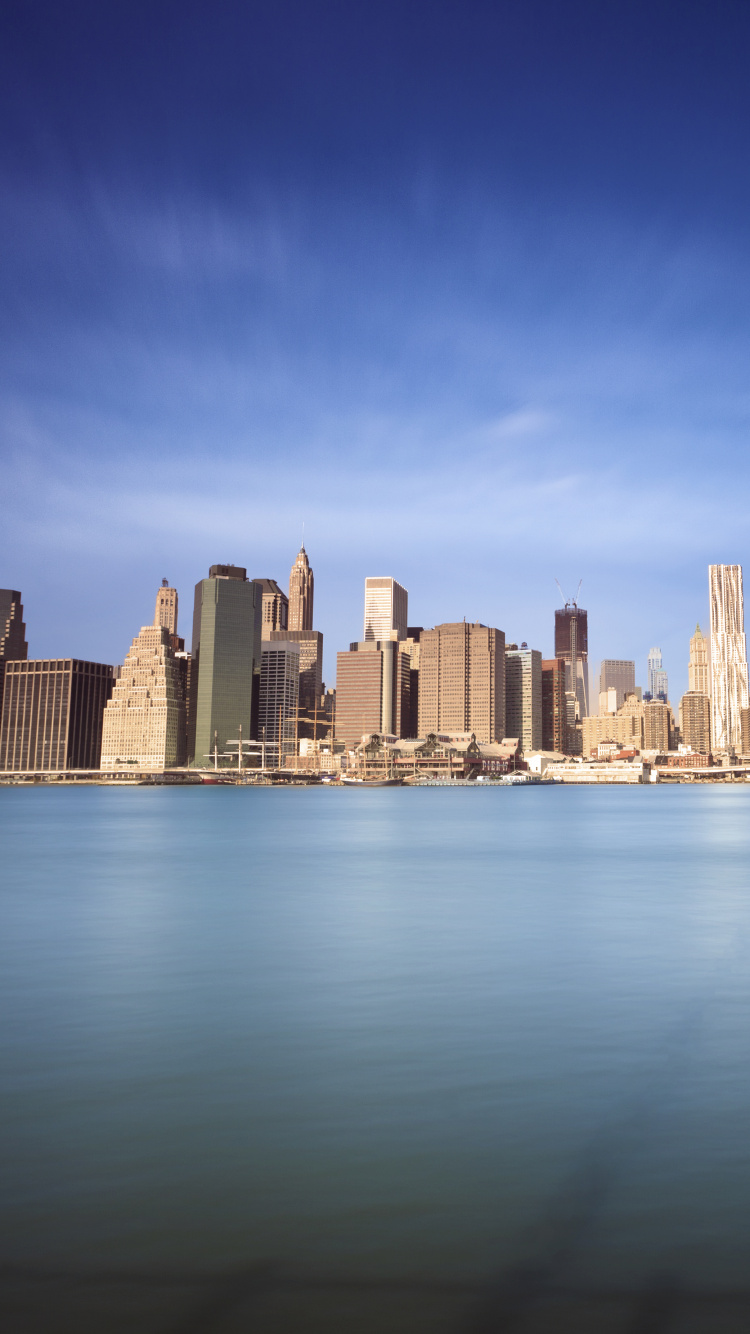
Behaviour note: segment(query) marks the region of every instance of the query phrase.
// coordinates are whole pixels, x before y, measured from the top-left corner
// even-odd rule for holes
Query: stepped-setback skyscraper
[[[157,771],[185,763],[185,701],[183,693],[183,676],[173,650],[169,623],[143,627],[132,643],[104,713],[101,761],[102,769],[126,769],[130,767]]]
[[[25,661],[28,656],[28,647],[25,635],[25,625],[23,619],[23,609],[20,591],[8,589],[0,589],[0,717],[2,713],[3,686],[5,663],[9,661]]]
[[[0,660],[25,660],[28,656],[28,646],[26,641],[21,594],[18,590],[0,589]]]
[[[289,581],[288,620],[289,631],[313,631],[314,576],[303,543],[292,568]]]
[[[741,710],[748,706],[748,672],[744,614],[742,567],[738,565],[709,565],[711,699],[712,703],[712,744],[715,752],[722,752],[731,748],[742,749]]]

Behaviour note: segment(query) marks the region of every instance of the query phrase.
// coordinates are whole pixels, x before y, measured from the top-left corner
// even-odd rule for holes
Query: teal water
[[[750,1320],[750,789],[682,787],[608,790],[560,788],[472,790],[166,789],[1,789],[0,1052],[3,1091],[0,1205],[3,1328],[15,1331],[403,1331],[748,1329]]]

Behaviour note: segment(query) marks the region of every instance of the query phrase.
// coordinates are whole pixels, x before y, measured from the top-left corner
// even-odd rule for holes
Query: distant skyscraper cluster
[[[178,592],[165,578],[157,590],[153,622],[140,628],[119,668],[73,659],[29,660],[21,593],[0,589],[0,770],[33,772],[101,769],[117,773],[225,766],[261,749],[278,756],[306,745],[357,749],[365,738],[422,739],[435,750],[453,740],[487,749],[489,770],[513,755],[541,752],[578,757],[681,750],[696,755],[750,753],[750,716],[742,575],[740,565],[709,566],[709,635],[698,624],[689,643],[688,685],[675,719],[660,647],[649,649],[645,692],[635,685],[635,660],[608,657],[601,661],[593,707],[589,691],[588,614],[573,597],[554,613],[554,658],[524,643],[507,642],[504,630],[475,621],[452,621],[429,628],[408,625],[408,590],[391,575],[365,578],[363,636],[337,655],[336,690],[325,690],[322,677],[323,635],[313,628],[314,576],[303,544],[291,568],[287,593],[274,578],[248,578],[246,567],[218,563],[195,585],[191,647],[178,636]]]

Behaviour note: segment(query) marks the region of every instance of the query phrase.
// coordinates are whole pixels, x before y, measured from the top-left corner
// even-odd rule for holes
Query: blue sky
[[[181,632],[189,638],[193,585],[214,561],[233,561],[285,585],[304,528],[316,580],[316,624],[325,634],[327,680],[333,681],[336,650],[361,634],[364,576],[391,573],[409,588],[412,624],[476,617],[551,655],[556,576],[589,610],[591,657],[635,657],[642,683],[649,646],[661,644],[674,702],[686,686],[688,641],[697,618],[706,626],[708,561],[746,561],[748,522],[750,114],[750,10],[746,4],[534,3],[388,4],[22,3],[5,3],[0,40],[0,185],[2,510],[0,584],[23,589],[31,653],[121,661],[166,575],[181,593]]]

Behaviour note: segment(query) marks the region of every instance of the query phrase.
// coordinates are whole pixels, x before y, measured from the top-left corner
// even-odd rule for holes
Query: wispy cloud
[[[280,579],[304,518],[313,538],[328,644],[347,643],[359,623],[358,579],[368,563],[409,577],[425,618],[468,613],[518,627],[548,648],[548,595],[554,597],[553,574],[579,579],[601,603],[593,622],[609,635],[632,621],[633,635],[662,636],[665,570],[700,567],[705,558],[741,557],[749,536],[741,479],[750,406],[744,374],[750,339],[731,312],[748,285],[745,263],[735,265],[735,295],[716,315],[716,294],[727,289],[734,256],[653,236],[639,247],[627,230],[602,227],[592,242],[582,222],[556,250],[506,214],[497,254],[461,218],[428,259],[417,254],[377,215],[341,228],[339,245],[294,203],[257,194],[245,213],[194,199],[149,199],[97,183],[78,199],[11,197],[5,262],[27,266],[20,286],[11,276],[5,347],[7,393],[0,410],[5,467],[3,539],[7,569],[25,569],[38,597],[50,571],[72,583],[107,550],[124,583],[139,569],[146,584],[167,561],[189,587],[210,559],[232,558]],[[693,593],[686,575],[670,592],[672,610]],[[29,296],[37,266],[53,278]],[[611,572],[618,563],[623,575],[615,593]],[[703,599],[701,572],[688,576]]]
[[[403,423],[379,421],[376,428],[390,437],[389,461],[400,458],[397,474],[365,450],[328,469],[315,468],[304,476],[304,487],[290,489],[288,472],[277,456],[218,452],[209,460],[186,457],[177,470],[171,449],[162,461],[158,448],[135,468],[129,454],[110,447],[113,437],[98,414],[91,419],[77,453],[51,451],[50,431],[26,411],[6,413],[5,436],[14,447],[15,464],[8,469],[8,532],[16,543],[53,550],[60,545],[90,555],[109,540],[161,547],[166,540],[180,548],[200,539],[245,544],[251,531],[254,546],[273,541],[296,512],[311,514],[332,550],[355,543],[370,550],[387,545],[399,559],[429,541],[437,529],[450,537],[443,556],[448,563],[457,543],[504,552],[523,540],[539,555],[547,550],[579,557],[606,556],[646,563],[660,553],[694,550],[697,532],[709,540],[746,540],[750,523],[742,493],[727,494],[727,476],[715,470],[698,493],[691,479],[632,469],[603,450],[599,468],[575,467],[574,441],[567,432],[556,436],[557,460],[540,472],[533,452],[484,456],[479,469],[473,452],[477,441],[518,442],[560,428],[551,415],[527,409],[443,438],[429,468],[424,465],[432,424],[429,418],[408,430]],[[337,436],[366,441],[375,427],[368,417],[361,423],[349,418],[338,425]],[[106,442],[97,455],[96,440]]]

